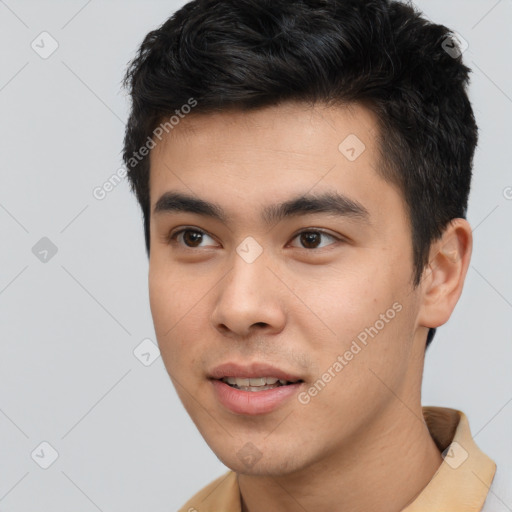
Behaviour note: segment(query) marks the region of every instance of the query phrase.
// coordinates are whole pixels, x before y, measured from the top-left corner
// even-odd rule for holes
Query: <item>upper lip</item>
[[[268,364],[254,362],[250,364],[242,365],[232,362],[228,362],[218,366],[211,370],[209,377],[213,379],[220,379],[228,377],[246,378],[269,377],[274,377],[282,380],[291,381],[303,380],[298,376]]]

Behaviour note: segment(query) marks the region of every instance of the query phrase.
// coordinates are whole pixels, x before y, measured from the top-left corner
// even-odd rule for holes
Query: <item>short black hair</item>
[[[445,26],[430,22],[411,4],[388,0],[193,0],[174,13],[166,22],[146,35],[134,59],[129,63],[123,82],[131,97],[131,110],[125,132],[123,156],[131,186],[142,208],[147,255],[150,250],[149,156],[140,157],[140,150],[154,140],[159,126],[168,119],[164,126],[166,131],[173,127],[172,117],[178,120],[194,105],[193,113],[213,113],[233,109],[245,111],[278,104],[287,100],[332,106],[360,102],[377,114],[379,127],[378,144],[380,150],[379,175],[402,190],[411,223],[414,268],[413,285],[418,286],[428,261],[431,243],[439,239],[449,222],[456,217],[466,218],[474,152],[479,135],[467,91],[470,69],[463,64],[455,33]],[[426,342],[427,348],[437,330],[430,327]]]

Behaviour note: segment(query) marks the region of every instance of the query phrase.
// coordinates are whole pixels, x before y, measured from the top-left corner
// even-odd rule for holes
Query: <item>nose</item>
[[[233,266],[226,276],[219,284],[214,308],[212,313],[211,320],[214,326],[221,334],[238,338],[245,338],[257,333],[274,334],[283,330],[286,320],[286,316],[282,301],[284,296],[281,284],[272,271],[267,267],[268,263],[263,255],[250,264],[235,253]]]

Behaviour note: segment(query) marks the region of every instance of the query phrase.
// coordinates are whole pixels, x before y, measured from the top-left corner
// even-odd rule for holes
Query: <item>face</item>
[[[418,325],[419,295],[411,286],[413,267],[410,225],[400,191],[378,175],[377,120],[364,106],[330,107],[288,103],[251,112],[229,112],[185,117],[150,154],[151,242],[149,269],[150,304],[161,355],[182,402],[207,443],[225,465],[243,474],[284,475],[313,466],[362,439],[384,418],[405,407],[394,398],[419,392],[423,345],[416,340],[427,331]]]

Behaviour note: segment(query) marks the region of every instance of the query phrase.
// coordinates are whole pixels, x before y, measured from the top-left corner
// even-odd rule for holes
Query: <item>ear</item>
[[[469,265],[472,251],[472,230],[468,222],[460,217],[452,220],[443,233],[442,237],[431,245],[429,257],[429,262],[423,273],[421,284],[421,303],[418,315],[418,325],[428,327],[438,327],[448,321],[462,292],[464,282]]]

